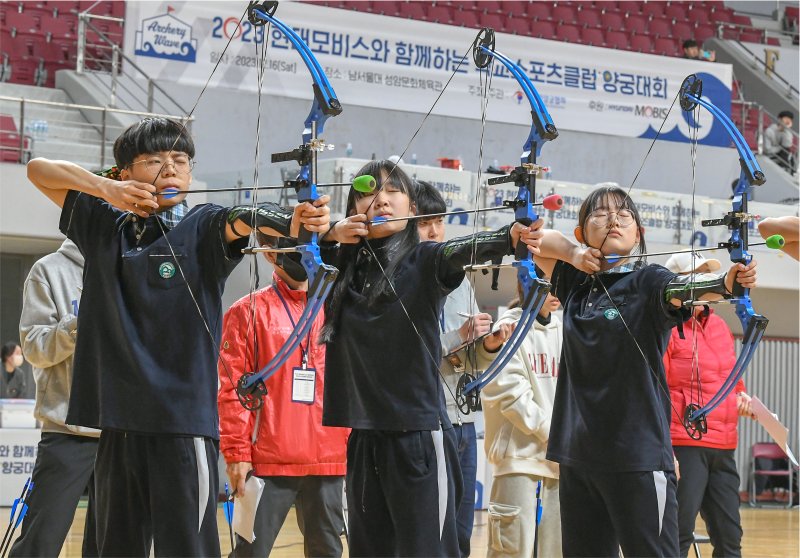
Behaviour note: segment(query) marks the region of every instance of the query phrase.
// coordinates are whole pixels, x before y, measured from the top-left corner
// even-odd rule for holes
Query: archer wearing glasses
[[[149,156],[147,158],[132,162],[130,166],[142,164],[146,171],[152,174],[161,173],[169,170],[170,167],[179,174],[189,174],[193,169],[195,162],[192,158],[185,154],[174,154],[174,157]]]

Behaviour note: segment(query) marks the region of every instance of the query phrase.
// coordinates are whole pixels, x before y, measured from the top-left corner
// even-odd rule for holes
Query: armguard
[[[292,213],[274,203],[268,202],[257,205],[255,208],[252,206],[236,206],[230,209],[227,216],[227,220],[235,234],[241,238],[248,235],[242,235],[236,230],[235,223],[240,221],[251,228],[256,228],[267,227],[272,229],[287,237],[290,236]]]
[[[481,263],[514,253],[512,246],[510,232],[510,224],[495,231],[477,233],[476,235],[452,239],[444,243],[443,252],[443,258],[449,268],[462,271],[464,266],[473,263]]]
[[[696,299],[704,294],[714,293],[729,299],[732,295],[724,285],[725,274],[721,275],[706,273],[693,273],[685,275],[678,275],[667,285],[664,295],[667,302],[673,299],[678,299],[685,303],[693,298]]]

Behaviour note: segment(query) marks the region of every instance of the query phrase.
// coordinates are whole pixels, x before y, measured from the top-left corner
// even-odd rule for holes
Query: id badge
[[[315,394],[316,372],[315,368],[299,367],[293,368],[292,401],[295,402],[309,404],[313,404],[315,400]]]

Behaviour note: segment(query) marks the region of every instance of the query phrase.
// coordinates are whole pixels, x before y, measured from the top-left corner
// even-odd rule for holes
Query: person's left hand
[[[290,235],[294,238],[298,238],[301,223],[308,231],[323,234],[330,229],[330,210],[327,205],[330,200],[330,196],[324,195],[311,202],[305,202],[297,204],[294,209],[290,230]]]
[[[756,418],[752,408],[752,399],[749,395],[744,392],[737,393],[737,409],[739,416],[743,416],[748,417],[754,419]]]
[[[513,246],[516,250],[516,244],[520,241],[527,245],[528,250],[531,254],[538,255],[541,241],[544,235],[540,229],[544,226],[544,220],[540,218],[528,226],[523,225],[515,222],[510,231]]]
[[[496,331],[484,338],[483,342],[483,346],[486,351],[492,353],[496,352],[506,341],[512,334],[516,327],[516,323],[502,323],[497,327]]]
[[[747,265],[737,263],[730,267],[725,279],[725,287],[729,292],[733,292],[733,288],[734,280],[740,284],[745,288],[755,288],[756,284],[757,274],[756,270],[757,262],[753,260]]]

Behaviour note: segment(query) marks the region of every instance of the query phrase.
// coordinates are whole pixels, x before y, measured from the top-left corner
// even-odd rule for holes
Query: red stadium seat
[[[6,27],[14,30],[17,35],[37,35],[40,28],[40,22],[38,18],[32,14],[13,11],[6,12]]]
[[[423,4],[418,2],[410,2],[408,3],[404,2],[400,4],[400,16],[407,19],[421,20],[425,20],[425,16],[426,16]]]
[[[658,1],[649,1],[642,4],[641,11],[642,14],[652,17],[662,17],[664,14],[664,9],[667,3]]]
[[[526,8],[522,15],[540,20],[549,20],[551,16],[551,6],[545,2],[535,2],[533,3],[516,3],[519,4],[526,4]],[[515,11],[513,15],[518,15]]]
[[[549,17],[550,8],[548,3],[537,3],[533,5],[526,1],[517,1],[504,1],[500,2],[500,8],[503,13],[509,16],[521,16],[536,17],[540,11],[544,13],[545,17]]]
[[[581,43],[581,38],[580,29],[574,25],[559,25],[556,30],[556,38],[559,40],[572,43]]]
[[[635,1],[621,1],[617,3],[617,8],[622,12],[628,14],[637,14],[641,13],[641,9],[642,3]],[[600,6],[607,4],[605,2],[597,4]]]
[[[575,8],[568,5],[555,5],[551,12],[551,17],[554,21],[562,23],[571,24],[575,22],[577,17]]]
[[[584,8],[577,13],[576,22],[586,27],[599,27],[600,25],[601,19],[599,10],[592,8]]]
[[[532,36],[545,39],[553,39],[556,35],[556,28],[555,24],[549,21],[536,21],[531,26],[531,30]]]
[[[126,2],[122,1],[111,1],[111,12],[108,14],[113,17],[124,18],[125,16]]]
[[[476,2],[474,8],[487,14],[492,14],[505,15],[501,7],[501,2],[494,0],[488,0],[484,1]],[[469,9],[465,6],[472,2],[464,2],[464,7],[461,9]]]
[[[761,31],[755,30],[743,30],[739,36],[739,41],[743,42],[756,43],[762,43],[762,35]]]
[[[675,40],[671,38],[665,37],[659,37],[654,40],[653,49],[655,53],[664,55],[669,56],[676,56],[678,53],[678,46]]]
[[[723,29],[722,38],[728,40],[739,40],[740,28],[736,27],[724,27]]]
[[[595,46],[601,46],[601,47],[605,45],[605,40],[603,36],[603,32],[597,28],[583,28],[580,32],[580,42],[584,44]]]
[[[670,20],[662,18],[652,19],[648,25],[649,34],[655,37],[670,37],[672,34],[672,24]]]
[[[696,24],[701,24],[710,23],[712,19],[708,10],[702,7],[695,6],[694,8],[688,11],[688,19]]]
[[[694,29],[689,23],[685,22],[677,22],[673,24],[672,31],[672,36],[682,41],[694,38]]]
[[[453,24],[457,26],[474,28],[480,26],[477,12],[471,11],[459,11],[454,12],[453,17]]]
[[[749,16],[738,14],[733,14],[732,18],[732,22],[738,25],[747,26],[751,26],[752,22]]]
[[[651,38],[647,35],[642,35],[636,34],[631,36],[630,43],[630,49],[637,52],[648,53],[652,52],[652,43]],[[608,43],[608,36],[607,41]]]
[[[475,27],[489,27],[496,30],[500,31],[504,31],[505,22],[503,17],[497,14],[491,13],[493,14],[486,14],[479,18],[479,24]]]
[[[716,23],[725,23],[733,21],[733,15],[730,11],[717,9],[711,12],[710,17],[710,21]]]
[[[49,38],[74,40],[76,35],[69,20],[59,17],[42,19],[41,32]]]
[[[664,10],[664,16],[672,19],[675,21],[683,21],[687,19],[687,6],[683,4],[671,4],[666,6]]]
[[[625,19],[624,26],[620,28],[625,30],[629,32],[634,32],[638,34],[645,34],[648,32],[647,25],[648,21],[646,16],[638,15],[630,15]]]
[[[449,8],[441,6],[431,6],[427,8],[426,20],[432,22],[445,24],[449,24],[453,22],[451,11]]]
[[[397,2],[393,1],[386,1],[384,2],[374,2],[372,7],[374,13],[380,14],[388,16],[398,16],[400,13],[400,9]]]
[[[743,135],[747,143],[751,150],[756,151],[758,142],[757,140],[758,136],[756,128],[747,128],[743,131]]]
[[[600,18],[602,27],[608,30],[621,30],[625,29],[625,18],[618,12],[607,12],[603,14],[602,13]]]
[[[631,47],[627,35],[623,31],[615,30],[608,30],[605,35],[605,42],[607,47],[623,50],[627,50]]]
[[[709,24],[703,25],[697,25],[694,30],[694,38],[697,42],[702,44],[706,40],[716,36],[716,26]]]
[[[776,37],[767,37],[766,40],[766,44],[772,46],[779,46],[781,45],[780,40]]]
[[[528,19],[523,17],[508,17],[504,29],[508,32],[518,35],[527,36],[531,35],[530,23]]]

